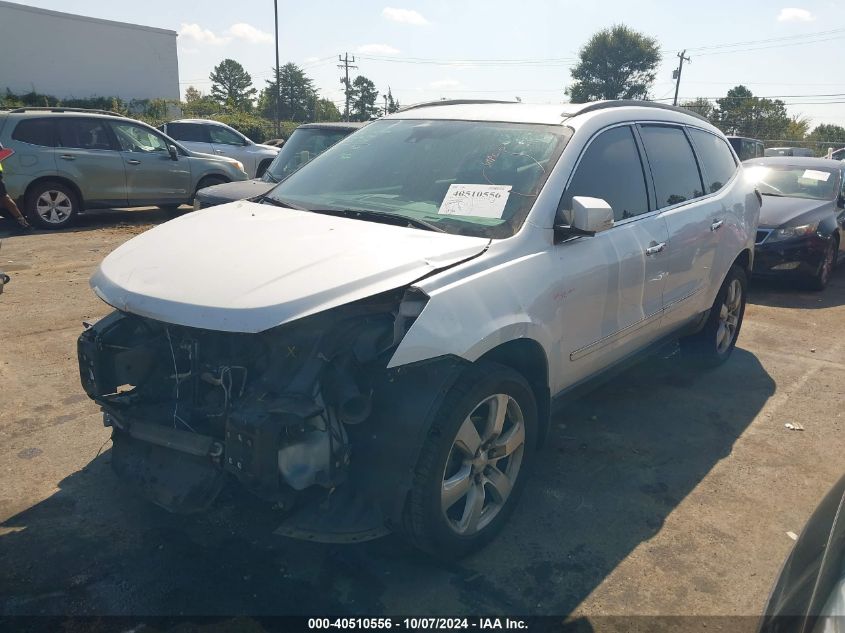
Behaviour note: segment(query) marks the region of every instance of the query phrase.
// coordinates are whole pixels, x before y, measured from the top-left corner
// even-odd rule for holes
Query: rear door
[[[201,123],[194,123],[174,122],[165,125],[165,132],[169,137],[178,141],[185,147],[190,150],[203,153],[210,154],[214,152],[208,133],[207,126]]]
[[[140,206],[164,204],[180,204],[188,202],[192,194],[190,161],[183,157],[173,161],[169,153],[167,139],[152,129],[127,121],[115,119],[111,121],[111,126],[119,144],[126,171],[126,183],[128,202],[130,206]]]
[[[105,118],[73,117],[59,118],[56,157],[57,174],[69,179],[78,186],[86,204],[94,204],[102,206],[125,206],[127,202],[126,191],[126,175],[122,159],[112,132]]]
[[[718,247],[728,213],[723,197],[717,194],[731,176],[714,174],[706,186],[687,130],[682,126],[650,123],[640,125],[639,129],[651,171],[658,208],[662,209],[668,226],[670,248],[667,253],[668,273],[664,290],[664,312],[663,323],[665,330],[678,325],[710,307],[709,289],[712,271],[716,262]],[[711,138],[701,138],[702,148],[710,149],[712,140],[724,143],[719,138],[706,132],[695,132]],[[725,146],[734,170],[733,156]]]
[[[631,126],[623,125],[603,130],[591,140],[583,152],[560,203],[560,210],[570,210],[573,196],[601,197],[613,207],[615,222],[613,227],[594,236],[571,239],[555,246],[562,282],[557,298],[561,332],[560,350],[562,366],[567,369],[556,389],[586,378],[647,345],[659,336],[663,299],[668,231],[665,221],[653,206],[638,141]]]

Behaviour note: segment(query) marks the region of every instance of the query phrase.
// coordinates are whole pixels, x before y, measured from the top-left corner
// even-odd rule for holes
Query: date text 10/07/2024
[[[487,617],[469,618],[428,618],[424,617],[394,618],[385,617],[365,618],[308,618],[308,630],[334,629],[357,630],[387,630],[391,629],[422,630],[528,630],[528,624],[525,620],[514,618]]]

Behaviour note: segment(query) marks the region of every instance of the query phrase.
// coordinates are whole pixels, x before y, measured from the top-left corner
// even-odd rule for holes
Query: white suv
[[[704,367],[723,363],[733,351],[743,316],[760,200],[721,132],[689,111],[643,102],[602,102],[585,105],[533,105],[487,102],[440,102],[411,108],[373,123],[338,143],[281,183],[259,202],[240,201],[178,218],[133,239],[107,257],[91,279],[93,290],[118,310],[81,335],[79,349],[82,382],[113,428],[113,468],[154,501],[177,512],[202,509],[212,502],[226,478],[234,477],[252,491],[284,506],[298,507],[280,527],[281,534],[326,541],[355,541],[398,530],[425,549],[445,556],[462,555],[491,539],[511,513],[549,424],[551,401],[625,361],[674,338]]]

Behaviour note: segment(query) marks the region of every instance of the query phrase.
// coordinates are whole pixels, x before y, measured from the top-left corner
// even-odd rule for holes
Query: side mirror
[[[168,152],[170,156],[171,160],[175,161],[178,160],[178,152],[176,146],[172,144],[168,144]]]
[[[564,217],[555,223],[554,229],[557,237],[564,239],[575,236],[592,236],[599,232],[612,228],[614,224],[614,214],[612,208],[604,199],[580,196],[575,196],[572,200],[572,210],[563,212]]]

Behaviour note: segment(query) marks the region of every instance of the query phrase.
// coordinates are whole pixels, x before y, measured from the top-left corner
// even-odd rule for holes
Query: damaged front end
[[[112,468],[152,501],[172,511],[184,513],[205,510],[214,500],[230,475],[259,496],[286,507],[315,505],[328,523],[321,526],[317,519],[292,524],[282,533],[319,540],[359,540],[383,534],[385,519],[375,496],[363,493],[369,484],[355,485],[353,463],[357,456],[376,468],[381,449],[373,446],[393,434],[407,432],[399,422],[391,432],[383,432],[386,406],[391,408],[400,392],[388,394],[385,385],[401,384],[402,370],[387,370],[388,359],[428,300],[424,294],[412,288],[387,292],[297,320],[257,334],[222,332],[175,325],[117,311],[85,330],[78,340],[80,375],[85,392],[103,408],[105,425],[113,427]],[[378,482],[371,489],[382,487],[382,475],[361,477]],[[392,464],[408,458],[391,453]]]

